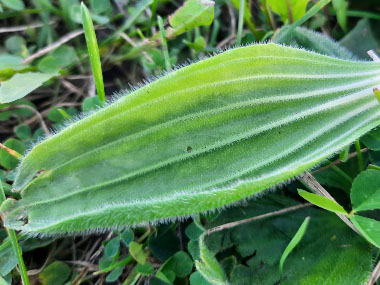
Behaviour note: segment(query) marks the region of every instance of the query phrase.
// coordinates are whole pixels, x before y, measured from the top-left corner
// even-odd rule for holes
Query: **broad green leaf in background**
[[[360,173],[355,179],[352,185],[351,194],[351,201],[353,205],[353,210],[357,212],[358,211],[372,210],[376,209],[380,209],[380,171],[376,170],[367,170]]]
[[[68,29],[71,30],[75,29],[77,27],[77,23],[71,19],[71,7],[78,6],[79,6],[79,1],[77,0],[59,0],[59,5],[62,12],[62,15]]]
[[[126,229],[125,231],[121,233],[120,237],[121,241],[125,244],[124,245],[128,247],[130,244],[134,239],[134,232],[130,229]]]
[[[27,140],[32,138],[32,133],[29,125],[17,125],[19,126],[15,127],[14,131],[17,137],[22,140]]]
[[[6,243],[4,240],[3,242],[0,246],[0,274],[1,276],[5,276],[13,270],[13,269],[17,264],[17,258],[13,250],[9,238]]]
[[[14,75],[15,71],[21,70],[27,68],[27,66],[23,65],[22,62],[23,58],[19,56],[13,55],[7,53],[3,53],[1,54],[0,55],[0,82],[7,80]]]
[[[38,67],[41,72],[50,73],[57,73],[58,69],[60,68],[64,68],[76,62],[78,59],[76,52],[74,48],[66,45],[63,45],[56,49],[47,56],[46,56],[39,62]]]
[[[194,39],[194,42],[191,42],[184,40],[184,43],[191,48],[198,52],[203,51],[206,45],[206,42],[204,38],[205,37],[199,36]]]
[[[380,123],[380,106],[372,90],[380,84],[380,63],[343,60],[303,50],[272,44],[261,44],[233,49],[172,72],[120,99],[116,102],[75,123],[34,147],[22,161],[13,188],[23,196],[13,204],[4,203],[5,224],[9,227],[36,234],[53,234],[97,230],[111,227],[134,226],[214,209],[250,196],[295,176],[314,166],[348,145]]]
[[[317,206],[333,212],[342,214],[347,215],[347,213],[342,206],[335,202],[327,198],[320,195],[315,194],[307,192],[303,190],[298,190],[298,194],[304,198],[304,199]]]
[[[379,47],[377,41],[374,36],[372,32],[370,23],[368,19],[361,19],[358,23],[344,38],[340,40],[340,44],[345,47],[349,50],[356,56],[361,59],[370,60],[369,55],[368,57],[367,51],[372,49],[375,50]]]
[[[65,118],[62,113],[60,113],[58,108],[51,108],[48,113],[47,116],[47,117],[51,122],[58,123],[62,123],[65,119]]]
[[[52,51],[51,55],[56,61],[58,65],[62,68],[70,65],[76,62],[78,59],[77,53],[73,47],[67,45],[63,45],[58,48]]]
[[[213,251],[219,259],[231,256],[236,258],[237,264],[230,265],[228,278],[229,284],[279,284],[283,285],[306,284],[366,284],[369,273],[373,268],[372,247],[362,238],[345,225],[337,216],[313,207],[308,207],[278,216],[274,216],[244,224],[209,235],[205,241],[209,248],[214,247]],[[239,206],[223,211],[216,219],[209,223],[208,228],[218,226],[228,222],[235,222],[296,205],[296,201],[291,200],[280,191],[276,193],[268,194],[262,198],[249,202],[245,205]],[[311,221],[305,234],[300,242],[287,258],[283,273],[283,280],[279,281],[278,266],[282,254],[301,224],[307,216],[311,216]]]
[[[94,12],[99,14],[105,12],[112,7],[111,6],[110,0],[101,0],[103,1],[95,0],[90,0],[90,3],[91,7],[94,11]]]
[[[145,264],[137,264],[136,266],[136,270],[137,272],[142,274],[146,276],[148,276],[154,272],[154,269],[151,263],[147,262],[143,263]]]
[[[364,217],[357,215],[353,215],[350,219],[351,221],[354,225],[360,232],[366,240],[367,240],[372,244],[377,247],[380,248],[380,222],[376,220],[370,218]]]
[[[147,254],[144,252],[143,245],[133,241],[129,244],[129,251],[131,255],[138,263],[143,264],[145,263],[147,258]]]
[[[69,277],[71,273],[71,269],[70,268],[66,263],[59,261],[54,261],[54,262],[47,266],[38,276],[39,281],[44,285],[63,285],[65,282]]]
[[[19,161],[19,160],[10,154],[7,150],[2,148],[1,150],[0,148],[0,163],[4,168],[9,169],[13,169],[18,165]],[[4,142],[5,146],[17,152],[22,155],[24,152],[26,148],[24,144],[20,141],[16,139],[12,138],[11,138]]]
[[[378,151],[379,149],[380,151],[380,128],[376,128],[368,133],[359,140],[364,143],[369,149]]]
[[[82,24],[81,9],[81,4],[80,6],[77,2],[70,7],[69,12],[70,20],[75,23],[80,24]],[[88,11],[88,17],[98,24],[103,25],[109,22],[109,18],[108,17],[96,14],[91,11]]]
[[[17,55],[21,54],[26,47],[25,46],[25,41],[23,37],[16,35],[14,35],[10,37],[5,41],[5,46],[8,51],[13,54],[17,54]]]
[[[301,17],[305,15],[307,5],[309,1],[310,0],[267,0],[273,12],[274,12],[279,15],[280,15],[281,19],[284,23],[291,22],[293,22],[301,18]]]
[[[38,68],[41,72],[45,73],[49,73],[49,74],[53,73],[57,73],[59,68],[58,62],[55,60],[53,56],[45,56],[38,64]]]
[[[296,47],[300,47],[326,55],[349,60],[355,58],[351,52],[337,42],[331,38],[318,32],[302,27],[298,27],[294,29],[289,31],[290,27],[288,26],[283,26],[275,35],[272,40],[277,43],[282,44],[290,45]],[[287,36],[282,36],[285,34]]]
[[[310,217],[306,217],[302,224],[284,251],[281,257],[279,265],[281,279],[282,279],[283,273],[283,267],[287,257],[293,250],[301,240],[305,233],[307,229],[310,219]]]
[[[120,238],[117,237],[112,239],[106,244],[104,251],[105,256],[110,257],[114,257],[119,252],[120,244]]]
[[[84,99],[82,103],[82,111],[85,112],[89,112],[98,109],[102,106],[102,103],[98,97],[88,97]]]
[[[184,5],[177,10],[169,18],[169,22],[172,29],[168,29],[167,36],[172,37],[179,35],[196,27],[201,26],[209,26],[212,22],[214,18],[214,2],[206,0],[187,0]]]
[[[180,243],[176,232],[171,225],[167,225],[163,224],[156,227],[156,232],[149,237],[148,243],[149,249],[152,255],[159,261],[164,262],[173,255],[180,250]]]
[[[22,57],[9,54],[5,53],[1,53],[0,56],[0,70],[4,69],[8,69],[10,68],[16,70],[22,69],[22,68],[26,67],[26,66],[22,64],[23,59]]]
[[[174,272],[175,276],[181,278],[185,277],[190,274],[193,268],[193,262],[190,257],[187,253],[182,251],[178,251],[163,264],[157,272],[161,272],[162,273],[166,276],[168,272],[169,271]]]
[[[6,277],[0,276],[0,285],[8,285],[12,282],[10,281],[7,282],[4,278],[8,278]],[[1,8],[0,10],[1,12]]]
[[[338,24],[339,24],[342,29],[346,32],[347,30],[347,8],[348,4],[347,0],[332,0],[332,4],[335,11],[336,11]]]
[[[0,2],[6,7],[14,10],[19,11],[23,10],[25,7],[23,0],[1,0]]]
[[[0,87],[0,103],[8,103],[16,100],[22,98],[39,87],[45,82],[57,74],[44,73],[32,72],[26,72],[28,73],[16,74],[9,80],[2,83]]]
[[[113,270],[107,275],[106,282],[114,282],[119,278],[123,271],[124,267],[125,266],[120,266],[118,267]]]

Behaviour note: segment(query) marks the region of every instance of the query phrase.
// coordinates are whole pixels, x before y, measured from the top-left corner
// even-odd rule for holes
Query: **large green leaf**
[[[353,209],[356,211],[372,210],[380,208],[380,171],[376,170],[366,170],[358,175],[355,179],[352,185],[351,194],[351,200],[353,205]]]
[[[43,285],[53,285],[51,284],[59,285],[63,285],[70,275],[71,271],[69,266],[63,262],[59,261],[55,261],[48,266],[38,275],[39,279]]]
[[[365,135],[361,140],[369,149],[378,151],[379,149],[380,151],[380,128],[377,128],[373,130]]]
[[[218,257],[234,256],[238,262],[229,268],[230,273],[228,277],[230,284],[246,285],[255,284],[268,285],[279,284],[283,285],[304,284],[365,284],[372,266],[372,250],[370,245],[341,221],[338,217],[327,212],[313,207],[308,207],[284,214],[260,219],[212,234],[207,237],[206,243]],[[263,198],[252,201],[243,206],[236,207],[223,211],[219,217],[210,223],[208,227],[218,226],[228,222],[233,222],[246,219],[268,213],[294,205],[294,201],[290,201],[286,196],[279,193],[267,195]],[[307,216],[311,217],[307,231],[298,245],[287,258],[283,271],[283,279],[279,283],[280,277],[278,267],[282,253],[289,243],[302,222]],[[217,248],[215,244],[220,244]]]
[[[22,62],[23,58],[21,57],[5,53],[1,53],[0,56],[0,70],[9,68],[17,70],[20,69],[27,67],[23,65],[22,66]]]
[[[131,226],[164,220],[217,208],[243,199],[295,176],[335,153],[380,123],[380,106],[373,93],[373,87],[380,85],[380,63],[343,60],[274,44],[263,44],[233,49],[216,56],[177,70],[121,98],[111,105],[72,125],[34,147],[22,161],[14,185],[14,190],[21,190],[22,200],[4,202],[2,209],[5,213],[5,224],[9,227],[33,233],[56,234]]]
[[[214,16],[214,2],[206,0],[187,0],[182,7],[181,7],[173,14],[169,18],[169,22],[172,28],[168,32],[168,36],[171,37],[181,34],[194,28],[202,25],[208,26],[212,23]]]
[[[2,83],[0,89],[0,103],[8,103],[16,100],[22,98],[40,86],[46,81],[57,74],[53,74],[34,72],[27,72],[29,73],[15,74],[11,79],[7,81]]]
[[[369,218],[364,217],[357,215],[353,215],[350,219],[354,225],[360,232],[363,236],[364,238],[377,247],[380,248],[380,222],[376,220]]]
[[[370,23],[368,19],[361,19],[358,23],[344,38],[340,40],[340,43],[358,57],[362,59],[369,59],[367,51],[372,49],[377,51],[378,45],[377,41],[372,32]]]
[[[305,14],[307,5],[309,1],[310,0],[267,0],[267,1],[274,12],[278,14],[281,18],[284,23],[288,21],[290,18],[294,21],[295,21],[301,18]]]
[[[289,26],[283,26],[275,35],[273,39],[276,43],[290,45],[295,47],[299,47],[314,51],[326,55],[336,57],[349,60],[354,58],[353,54],[333,39],[321,33],[302,27],[298,27],[293,29]]]

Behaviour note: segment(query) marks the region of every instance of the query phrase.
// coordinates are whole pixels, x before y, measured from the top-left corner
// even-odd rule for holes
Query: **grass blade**
[[[239,14],[238,27],[236,39],[236,45],[241,45],[242,32],[244,20],[244,16],[245,0],[240,0],[239,9]]]
[[[310,219],[310,217],[306,217],[304,221],[290,242],[283,253],[281,257],[279,267],[281,280],[283,276],[283,266],[285,261],[288,256],[293,250],[301,240],[305,233],[307,229]]]
[[[11,241],[13,249],[17,259],[21,277],[22,281],[24,285],[29,285],[30,283],[27,273],[27,272],[22,255],[22,252],[17,239],[17,236],[14,230],[6,228],[6,230]],[[6,200],[6,196],[5,195],[2,183],[0,181],[0,205]]]
[[[98,46],[95,31],[91,17],[90,13],[84,3],[82,1],[81,6],[81,11],[83,27],[90,59],[92,69],[98,96],[101,101],[104,102],[106,98],[105,97],[104,85],[102,71],[100,58]]]
[[[308,191],[300,190],[299,188],[298,193],[299,195],[309,202],[317,206],[327,210],[330,211],[337,213],[346,215],[348,214],[341,205],[340,205],[334,201],[320,195],[307,192]]]
[[[330,0],[321,0],[316,3],[306,12],[304,16],[289,26],[282,27],[284,28],[282,29],[286,28],[286,32],[284,32],[276,38],[277,42],[282,42],[287,36],[287,35],[299,26],[300,26],[316,14],[324,7],[332,1]]]
[[[160,33],[162,44],[162,48],[165,62],[166,70],[169,71],[171,70],[170,58],[169,57],[168,48],[166,39],[166,35],[164,27],[162,18],[159,16],[157,16],[158,23],[160,31]]]

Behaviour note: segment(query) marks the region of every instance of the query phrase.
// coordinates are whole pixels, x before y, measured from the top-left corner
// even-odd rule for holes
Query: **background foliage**
[[[225,210],[174,223],[91,236],[42,239],[19,237],[29,277],[34,284],[164,284],[207,284],[211,283],[254,284],[373,284],[380,273],[378,264],[380,256],[380,191],[378,187],[380,179],[380,130],[375,129],[349,148],[312,171],[312,175],[336,200],[335,205],[296,190],[309,188],[304,179],[297,180],[264,196]],[[380,10],[376,0],[351,1],[334,0],[301,26],[284,36],[285,24],[291,24],[302,18],[315,2],[306,0],[245,0],[244,16],[239,26],[239,0],[225,1],[164,1],[92,0],[85,1],[95,26],[104,81],[105,93],[109,99],[113,93],[160,74],[176,65],[183,64],[237,43],[246,44],[271,40],[320,52],[328,55],[369,60],[367,50],[379,51],[380,27]],[[102,105],[102,95],[98,98],[82,27],[80,2],[76,0],[0,0],[0,83],[0,134],[2,143],[0,153],[0,179],[7,196],[16,195],[10,191],[18,162],[17,155],[9,150],[22,154],[36,142],[81,112],[88,113]],[[0,231],[0,284],[20,283],[20,276],[16,269],[17,259],[3,227]],[[310,221],[300,241],[288,255],[283,266],[281,279],[279,265],[282,254],[296,234],[306,217],[310,217]],[[338,212],[349,217],[361,236],[346,225],[332,212]],[[162,16],[166,36],[162,42],[156,15]],[[331,212],[306,204],[303,198]],[[327,41],[324,35],[333,38],[338,42]]]

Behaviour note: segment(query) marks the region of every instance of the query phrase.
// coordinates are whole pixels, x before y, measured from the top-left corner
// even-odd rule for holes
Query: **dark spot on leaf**
[[[18,219],[18,220],[23,222],[25,226],[26,223],[27,225],[29,221],[28,220],[28,216],[26,215],[21,215]]]
[[[189,154],[192,150],[192,147],[190,146],[188,146],[186,150]]]

